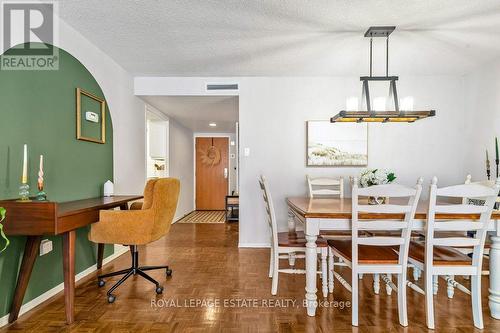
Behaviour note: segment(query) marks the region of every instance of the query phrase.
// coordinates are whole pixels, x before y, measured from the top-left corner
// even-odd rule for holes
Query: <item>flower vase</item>
[[[371,205],[378,205],[385,204],[387,198],[385,197],[375,197],[371,196],[369,197],[368,198],[368,204]]]

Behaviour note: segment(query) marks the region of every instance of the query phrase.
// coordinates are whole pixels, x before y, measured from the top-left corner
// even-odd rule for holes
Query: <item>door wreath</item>
[[[216,147],[214,146],[213,141],[213,137],[211,146],[206,149],[201,149],[200,152],[199,150],[200,154],[201,163],[207,166],[214,166],[219,164],[221,159],[221,154],[220,150]]]

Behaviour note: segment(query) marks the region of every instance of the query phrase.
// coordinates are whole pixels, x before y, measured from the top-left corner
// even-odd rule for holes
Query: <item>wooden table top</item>
[[[4,207],[7,211],[4,227],[5,233],[9,235],[57,235],[99,221],[99,211],[113,208],[126,206],[128,202],[138,200],[144,196],[138,195],[124,196],[100,197],[65,202],[39,201],[21,202],[14,200],[10,200],[0,201],[0,206]]]
[[[351,219],[352,202],[351,198],[320,198],[298,197],[291,197],[286,199],[288,206],[297,214],[305,218],[319,218],[342,219]],[[459,215],[455,214],[448,215],[442,214],[437,214],[435,218],[442,219],[475,219],[479,218],[479,214],[463,214]],[[418,205],[415,217],[417,219],[427,219],[428,201],[421,200]],[[384,214],[382,217],[394,219],[402,219],[404,215],[398,214]],[[391,198],[391,203],[398,204],[405,204],[408,200],[401,198]],[[360,214],[360,218],[378,218],[373,214]],[[494,211],[491,219],[500,219],[500,211]],[[441,204],[447,204],[444,200]]]
[[[144,197],[141,195],[130,195],[128,196],[122,196],[102,197],[79,200],[66,202],[58,203],[57,208],[57,216],[62,217],[81,213],[87,211],[93,210],[97,208],[100,209],[105,210],[115,206],[127,203],[131,201],[142,199]]]

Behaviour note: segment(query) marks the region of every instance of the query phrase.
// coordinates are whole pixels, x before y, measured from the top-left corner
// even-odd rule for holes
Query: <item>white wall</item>
[[[114,171],[115,193],[120,194],[142,194],[146,178],[145,169],[145,121],[144,102],[133,94],[133,77],[109,57],[61,19],[59,23],[60,32],[59,41],[56,45],[70,53],[82,63],[94,77],[102,89],[111,114],[113,125]]]
[[[488,149],[490,161],[492,179],[494,179],[496,171],[495,162],[495,146],[494,141],[496,136],[500,137],[500,59],[495,62],[481,66],[465,77],[465,88],[466,94],[465,113],[467,124],[464,137],[465,141],[464,146],[466,150],[465,159],[465,170],[473,175],[473,180],[481,180],[486,179],[485,150]]]
[[[176,213],[175,220],[194,210],[194,182],[193,178],[194,170],[194,161],[193,132],[180,124],[172,118],[170,118],[169,141],[170,177],[178,178],[180,180],[181,186],[179,201]]]
[[[245,147],[250,148],[250,156],[240,158],[240,246],[260,246],[268,244],[268,232],[257,181],[259,174],[264,173],[270,182],[281,227],[286,227],[286,212],[285,197],[295,195],[306,195],[305,174],[357,175],[362,168],[305,168],[305,121],[327,119],[345,107],[345,97],[359,95],[361,88],[358,77],[330,77],[254,78],[151,78],[135,78],[135,91],[140,94],[175,95],[204,95],[206,82],[235,82],[240,84],[239,98],[240,154]],[[394,169],[401,183],[413,184],[419,176],[424,176],[426,183],[435,175],[439,177],[441,185],[463,181],[464,175],[464,97],[463,78],[456,76],[444,77],[403,77],[399,84],[400,98],[411,94],[415,99],[415,109],[437,109],[437,117],[410,124],[372,124],[369,129],[369,167],[382,167]]]

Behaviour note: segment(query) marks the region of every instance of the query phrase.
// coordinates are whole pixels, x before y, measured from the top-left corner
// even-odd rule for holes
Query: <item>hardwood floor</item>
[[[408,291],[409,327],[403,328],[398,323],[396,292],[389,297],[381,285],[381,295],[374,295],[372,289],[373,277],[365,276],[360,285],[360,327],[352,328],[350,308],[319,308],[317,318],[307,317],[305,308],[300,304],[291,305],[293,300],[304,300],[304,275],[280,275],[278,298],[270,295],[271,281],[268,277],[269,249],[238,249],[238,224],[175,224],[167,237],[140,249],[140,263],[144,265],[169,264],[174,271],[173,276],[164,282],[165,290],[163,295],[156,296],[153,285],[139,277],[130,279],[115,292],[117,299],[114,304],[108,304],[105,296],[111,280],[101,289],[96,286],[95,274],[77,283],[75,303],[75,322],[69,326],[65,324],[64,297],[61,292],[49,303],[44,304],[24,315],[15,323],[1,330],[0,332],[30,331],[35,332],[349,332],[425,332],[424,297],[412,291]],[[439,295],[435,298],[436,318],[436,332],[473,332],[471,304],[468,296],[456,290],[454,299],[450,300],[446,297],[446,285],[440,280]],[[500,321],[490,318],[487,303],[488,280],[486,276],[483,280],[483,308],[485,329],[481,332],[500,332]],[[103,268],[103,273],[127,268],[130,264],[130,255],[125,254]],[[334,294],[329,296],[328,301],[350,301],[350,294],[336,281]],[[203,300],[220,301],[219,307],[208,307],[206,303],[196,307],[186,307]],[[151,276],[164,281],[164,272],[152,271]],[[224,300],[232,300],[248,307],[231,307],[232,303],[224,304]],[[280,300],[271,307],[261,307],[263,301],[269,304],[272,300]],[[258,307],[251,307],[254,298]]]

